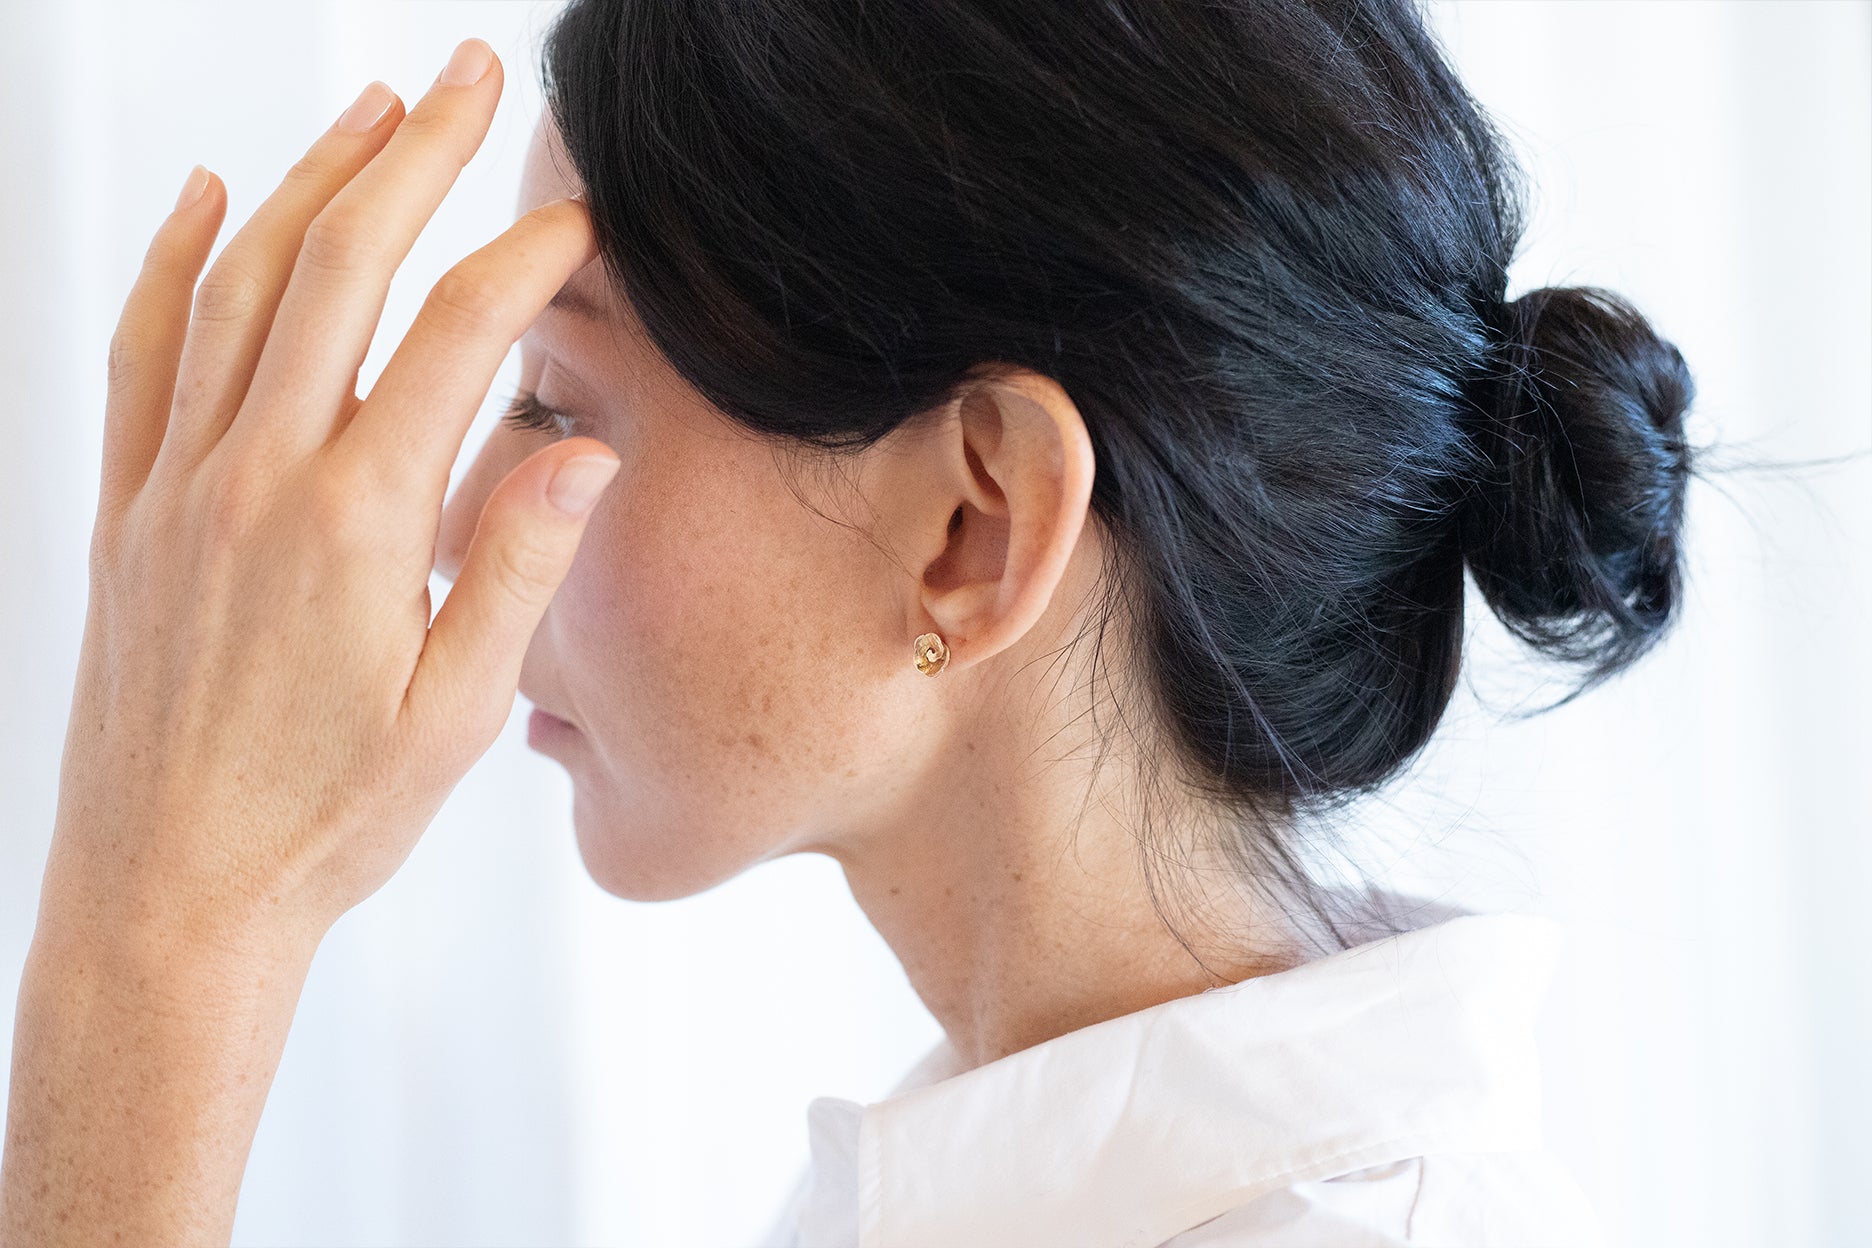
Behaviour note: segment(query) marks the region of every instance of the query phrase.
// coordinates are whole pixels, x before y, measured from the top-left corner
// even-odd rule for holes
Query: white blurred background
[[[1477,906],[1531,910],[1565,920],[1572,940],[1543,1023],[1551,1138],[1593,1196],[1616,1244],[1749,1248],[1870,1243],[1872,966],[1860,928],[1872,863],[1872,667],[1864,634],[1872,577],[1872,6],[1859,0],[1432,0],[1429,10],[1474,91],[1506,128],[1533,176],[1535,217],[1509,291],[1589,282],[1626,293],[1687,356],[1700,388],[1691,434],[1738,459],[1862,458],[1794,472],[1725,474],[1691,489],[1687,596],[1678,633],[1627,677],[1551,714],[1514,724],[1497,714],[1553,695],[1472,596],[1471,673],[1429,758],[1358,822],[1389,883]],[[641,905],[605,896],[583,873],[570,828],[570,785],[559,765],[526,749],[523,699],[503,737],[464,781],[398,876],[335,927],[317,954],[255,1143],[234,1231],[235,1245],[747,1245],[766,1227],[806,1158],[804,1106],[816,1094],[876,1100],[939,1034],[826,858],[772,863],[691,900]],[[149,237],[198,160],[230,186],[224,244],[307,145],[373,76],[414,100],[461,37],[481,35],[503,56],[509,82],[490,136],[400,271],[362,381],[368,387],[440,273],[511,221],[522,154],[539,106],[536,41],[558,5],[480,0],[156,3],[145,0],[0,0],[0,370],[12,392],[0,446],[0,1040],[10,1046],[13,1001],[34,918],[81,628],[100,442],[106,344]],[[477,446],[496,418],[492,396],[468,440]]]

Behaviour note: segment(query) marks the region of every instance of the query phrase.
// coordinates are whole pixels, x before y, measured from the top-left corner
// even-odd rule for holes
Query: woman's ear
[[[910,569],[920,573],[912,632],[937,631],[951,650],[947,669],[968,667],[1012,646],[1036,624],[1050,603],[1078,543],[1088,509],[1094,473],[1094,453],[1084,421],[1076,405],[1054,379],[1025,369],[993,368],[981,374],[952,406],[952,413],[918,455],[926,485]]]

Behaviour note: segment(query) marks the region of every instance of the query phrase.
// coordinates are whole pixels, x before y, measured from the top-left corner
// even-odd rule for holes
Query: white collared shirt
[[[1445,911],[1457,916],[1302,964],[1096,1023],[966,1071],[945,1038],[882,1100],[869,1104],[822,1096],[808,1106],[810,1164],[764,1244],[786,1248],[1375,1248],[1405,1245],[1583,1248],[1605,1243],[1586,1196],[1542,1142],[1535,1020],[1559,955],[1564,929],[1549,917]]]

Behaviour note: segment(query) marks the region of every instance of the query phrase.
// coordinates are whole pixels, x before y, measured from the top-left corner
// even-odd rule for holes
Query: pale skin
[[[454,785],[501,731],[518,691],[570,723],[537,744],[571,773],[580,853],[597,883],[623,898],[680,898],[792,852],[829,854],[968,1067],[1100,1021],[1292,963],[1269,918],[1232,893],[1178,919],[1201,965],[1151,908],[1134,836],[1138,799],[1122,733],[1095,784],[1085,653],[1068,651],[1094,603],[1102,533],[1088,506],[1095,465],[1083,418],[1056,381],[1021,369],[988,369],[957,404],[829,472],[784,469],[773,448],[709,407],[663,360],[605,277],[584,207],[549,125],[533,137],[514,228],[449,271],[363,401],[354,389],[392,273],[489,129],[503,73],[484,42],[485,76],[434,86],[405,117],[400,100],[365,130],[330,129],[202,277],[227,205],[219,180],[160,226],[114,339],[90,604],[38,924],[22,981],[0,1197],[0,1244],[227,1243],[247,1155],[311,959],[329,926],[393,875]],[[444,508],[450,466],[500,364],[517,339],[523,387],[575,420],[578,436],[497,428]],[[579,457],[619,464],[589,512],[557,510],[548,493],[558,468]],[[912,639],[934,630],[952,653],[935,678],[914,667]],[[432,625],[427,580],[433,567],[454,583]],[[1204,932],[1267,932],[1256,951]],[[546,306],[563,286],[599,314]]]

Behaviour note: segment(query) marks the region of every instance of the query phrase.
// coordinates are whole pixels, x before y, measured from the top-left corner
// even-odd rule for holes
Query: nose
[[[486,500],[494,488],[535,449],[523,432],[498,426],[490,434],[444,507],[436,541],[434,569],[452,585],[460,574],[468,548]]]

